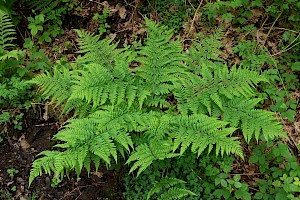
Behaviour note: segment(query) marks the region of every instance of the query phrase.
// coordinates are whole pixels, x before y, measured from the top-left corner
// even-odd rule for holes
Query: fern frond
[[[126,163],[127,164],[131,163],[131,162],[135,161],[135,162],[131,168],[129,174],[138,168],[137,176],[139,176],[147,167],[151,165],[153,161],[158,160],[162,160],[168,158],[172,158],[180,155],[172,152],[172,144],[173,143],[168,140],[159,140],[161,141],[154,140],[150,140],[148,144],[145,143],[138,146],[133,153],[132,152]]]
[[[122,52],[125,50],[121,49],[116,49],[118,43],[112,44],[113,38],[111,39],[106,39],[100,40],[100,35],[95,35],[91,33],[85,32],[87,31],[76,30],[76,31],[79,36],[78,42],[80,46],[80,51],[79,49],[78,53],[84,53],[83,57],[78,58],[78,62],[83,64],[92,63],[98,64],[102,66],[105,66],[107,70],[112,70],[113,66],[114,59]]]
[[[171,126],[174,119],[173,115],[164,114],[161,112],[155,112],[153,111],[146,114],[142,115],[141,116],[138,122],[139,122],[139,126],[137,130],[137,131],[142,132],[143,132],[143,135],[149,139],[151,139],[162,140],[166,138],[168,132],[169,134],[170,130],[172,130]]]
[[[204,72],[199,76],[192,74],[185,75],[183,79],[181,79],[182,83],[181,88],[175,91],[175,95],[178,100],[178,104],[189,104],[178,108],[187,108],[193,112],[191,113],[198,113],[207,114],[211,115],[213,104],[217,105],[221,111],[224,103],[222,100],[224,96],[228,99],[232,99],[236,97],[241,97],[250,98],[254,96],[256,87],[258,83],[263,82],[269,82],[264,76],[258,74],[257,72],[248,70],[243,68],[238,68],[234,67],[229,71],[227,66],[222,66],[224,67],[219,67],[213,71],[206,68]],[[203,107],[207,108],[203,113]],[[187,111],[181,110],[179,111],[187,113]]]
[[[215,31],[215,33],[208,36],[200,35],[201,34],[196,35],[197,41],[192,41],[192,46],[188,50],[188,55],[190,59],[187,60],[187,67],[194,73],[198,75],[203,73],[203,68],[205,67],[211,69],[216,69],[217,67],[217,62],[224,63],[224,62],[219,56],[225,54],[219,49],[225,45],[220,40],[224,38],[224,33],[222,29],[220,28]]]
[[[139,111],[135,114],[128,111],[125,106],[121,108],[107,107],[107,110],[101,110],[87,117],[88,118],[70,120],[66,126],[54,136],[54,139],[64,142],[54,146],[57,147],[67,149],[65,152],[49,151],[39,154],[45,156],[36,160],[33,165],[31,174],[30,183],[32,182],[35,177],[42,174],[42,168],[48,175],[53,171],[58,182],[63,176],[65,172],[67,173],[71,170],[75,170],[77,175],[80,174],[82,167],[87,167],[88,171],[90,167],[90,158],[94,161],[97,170],[101,159],[108,165],[110,165],[112,156],[116,162],[117,160],[117,150],[123,152],[122,148],[128,151],[133,148],[133,144],[128,132],[138,126],[136,124],[139,117]]]
[[[208,154],[215,144],[216,146],[218,156],[218,154],[220,149],[221,155],[225,152],[228,154],[234,153],[242,157],[244,157],[240,146],[240,142],[234,137],[229,137],[237,128],[224,128],[228,123],[216,119],[205,115],[198,114],[198,115],[195,114],[190,116],[183,116],[177,117],[177,121],[173,124],[174,130],[171,134],[172,138],[174,138],[174,142],[173,151],[174,151],[180,147],[180,154],[182,155],[190,145],[192,150],[195,154],[197,151],[198,157],[208,146],[209,148]],[[227,143],[229,145],[223,145]]]
[[[14,26],[11,20],[7,14],[4,11],[0,10],[0,56],[2,55],[6,48],[15,46],[13,44],[9,43],[10,41],[15,39],[15,37],[13,37],[16,33],[15,29],[11,28],[14,27]]]
[[[274,113],[264,110],[258,110],[254,107],[262,100],[257,98],[248,100],[240,99],[237,98],[228,102],[224,108],[224,112],[222,116],[222,119],[231,123],[232,126],[241,127],[241,130],[244,136],[246,141],[249,142],[254,136],[257,141],[262,134],[267,141],[277,138],[275,137],[287,137],[283,130],[280,123],[278,121],[274,116]]]
[[[176,187],[172,187],[174,188],[171,188],[166,192],[161,195],[158,199],[161,200],[173,200],[180,199],[187,196],[191,195],[192,196],[197,196],[197,195],[189,190],[181,188]]]
[[[197,195],[189,190],[175,187],[172,187],[177,184],[185,184],[186,182],[182,180],[174,178],[163,177],[159,182],[155,182],[153,187],[149,192],[147,196],[147,200],[149,200],[153,194],[163,192],[163,194],[158,198],[163,200],[172,199],[179,199],[185,196],[192,195]],[[166,192],[165,191],[164,193],[165,189],[169,189]]]
[[[74,168],[76,172],[79,177],[83,163],[83,159],[84,160],[87,154],[87,150],[85,146],[79,148],[78,147],[76,152],[68,151],[63,152],[55,151],[44,151],[41,153],[37,155],[40,156],[44,156],[41,158],[39,158],[34,161],[32,167],[30,174],[29,181],[29,185],[31,184],[34,179],[38,176],[42,175],[43,171],[47,174],[51,175],[51,172],[54,172],[54,178],[58,183],[62,179],[66,169],[67,173],[68,172]]]
[[[69,100],[75,99],[79,99],[86,102],[88,104],[92,104],[94,108],[105,104],[118,105],[122,103],[127,100],[129,104],[129,107],[137,97],[137,88],[138,87],[134,86],[132,77],[124,77],[124,79],[119,79],[113,76],[114,74],[106,69],[100,65],[96,64],[89,64],[85,66],[85,70],[81,70],[79,75],[74,77],[73,85],[71,89],[71,94]],[[128,94],[129,98],[127,99],[127,94]]]
[[[184,54],[182,54],[182,46],[180,40],[170,41],[173,35],[173,30],[167,30],[167,27],[158,25],[153,22],[146,20],[147,28],[149,30],[148,34],[148,38],[146,40],[146,45],[140,48],[136,61],[142,64],[140,67],[135,68],[136,75],[147,88],[147,90],[150,90],[153,99],[155,95],[157,98],[164,99],[171,92],[178,81],[178,74],[184,73],[184,69],[183,62],[186,58]],[[153,105],[160,104],[160,100],[157,100],[151,104]],[[166,103],[162,101],[163,104]]]
[[[66,102],[66,100],[70,98],[71,93],[71,89],[73,78],[73,77],[76,73],[66,68],[58,69],[59,68],[54,68],[53,74],[52,74],[48,72],[44,74],[42,74],[32,79],[30,82],[38,85],[43,93],[43,96],[47,99],[51,99],[51,102],[56,102],[57,106],[65,102]]]

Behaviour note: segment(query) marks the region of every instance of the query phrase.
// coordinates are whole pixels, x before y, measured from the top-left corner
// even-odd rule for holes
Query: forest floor
[[[82,173],[79,182],[74,172],[60,184],[52,189],[49,177],[45,175],[38,178],[34,181],[30,188],[28,188],[28,183],[30,168],[37,154],[45,150],[50,150],[55,143],[51,138],[59,129],[63,123],[56,117],[54,111],[47,110],[43,104],[38,104],[26,114],[23,131],[17,131],[9,128],[10,133],[8,139],[2,142],[0,146],[0,189],[5,192],[1,194],[1,199],[18,199],[22,200],[35,199],[42,200],[46,199],[53,200],[71,200],[75,199],[80,200],[95,199],[124,199],[124,189],[122,183],[122,178],[126,170],[121,168],[119,171],[110,170],[103,166],[99,170],[99,172],[94,172],[88,177],[87,173]],[[128,2],[120,0],[114,0],[98,3],[95,1],[86,1],[79,13],[67,16],[63,25],[65,34],[58,37],[51,43],[43,46],[47,54],[54,58],[59,59],[62,55],[53,51],[53,46],[58,46],[61,53],[67,55],[68,61],[75,61],[77,56],[76,42],[77,36],[73,29],[81,28],[96,34],[99,25],[92,18],[90,13],[94,10],[96,10],[99,5],[108,7],[112,14],[107,21],[110,26],[110,33],[105,36],[110,37],[115,36],[115,41],[120,41],[119,45],[130,44],[138,38],[142,39],[145,35],[144,20],[140,12],[140,4],[145,3],[140,1]],[[235,62],[239,62],[239,58],[232,53],[232,46],[237,42],[238,38],[247,37],[247,35],[237,35],[236,29],[230,24],[225,24],[224,55],[229,65]],[[300,143],[300,104],[297,107],[297,114],[293,123],[283,119],[282,120],[285,129],[290,138],[290,141],[283,141],[289,144],[295,153],[298,153],[296,148]],[[178,36],[187,41],[183,44],[189,45],[188,38],[195,32],[205,32],[209,33],[209,29],[200,26],[196,23],[198,15],[196,13],[187,24],[188,26],[183,27],[180,31]],[[235,172],[249,174],[244,181],[250,181],[261,176],[258,171],[257,167],[248,163],[246,158],[245,162],[237,158],[234,168]],[[267,37],[265,42],[268,47],[276,51],[274,44],[276,43],[276,32],[273,37]],[[266,37],[265,31],[257,31],[257,37],[258,43]],[[245,144],[244,146],[245,158],[249,157],[251,148]],[[67,49],[64,45],[66,41],[71,41],[72,49]],[[18,38],[19,40],[27,34],[20,29]],[[299,90],[293,94],[299,103],[300,95]],[[150,17],[154,20],[158,20],[157,13],[152,13]],[[46,112],[49,117],[44,118]]]

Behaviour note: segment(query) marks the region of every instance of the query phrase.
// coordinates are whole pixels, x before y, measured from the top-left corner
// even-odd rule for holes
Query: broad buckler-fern
[[[257,98],[256,86],[262,82],[268,82],[267,78],[254,71],[250,71],[242,66],[234,66],[229,69],[217,55],[221,54],[220,48],[223,44],[219,41],[220,33],[210,37],[203,38],[201,43],[194,42],[188,51],[184,52],[180,39],[173,39],[173,31],[146,19],[148,36],[145,40],[144,45],[137,50],[129,48],[117,48],[112,39],[99,40],[99,36],[78,30],[80,50],[81,56],[74,67],[58,66],[51,72],[39,75],[31,81],[39,86],[45,97],[58,105],[63,106],[65,114],[73,109],[77,118],[70,120],[66,126],[53,137],[60,142],[56,146],[65,151],[45,151],[39,154],[32,166],[29,183],[44,172],[48,174],[54,173],[53,177],[57,184],[64,176],[74,169],[79,177],[83,166],[90,173],[91,160],[97,169],[101,162],[109,166],[113,162],[117,162],[121,154],[131,166],[130,172],[137,170],[138,175],[144,171],[154,160],[170,159],[174,157],[184,155],[185,151],[190,148],[193,153],[199,154],[213,152],[217,155],[235,154],[243,158],[243,153],[238,137],[241,133],[246,141],[263,139],[268,140],[285,136],[280,124],[271,112],[255,108],[261,100]],[[138,67],[132,69],[132,63],[138,63]]]

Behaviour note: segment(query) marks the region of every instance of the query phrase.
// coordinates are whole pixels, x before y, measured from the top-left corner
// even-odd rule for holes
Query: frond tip
[[[12,36],[15,35],[16,31],[11,27],[15,27],[14,26],[11,20],[7,14],[3,11],[0,8],[0,57],[1,55],[5,49],[9,47],[13,47],[14,45],[10,43],[7,42],[9,42],[14,39],[16,38]]]
[[[153,187],[149,192],[147,196],[147,200],[149,200],[154,194],[158,193],[162,193],[158,199],[161,200],[171,200],[180,199],[188,195],[197,196],[197,195],[189,190],[176,187],[172,187],[175,185],[180,184],[185,184],[186,182],[182,180],[174,178],[163,177],[159,182],[155,182]]]

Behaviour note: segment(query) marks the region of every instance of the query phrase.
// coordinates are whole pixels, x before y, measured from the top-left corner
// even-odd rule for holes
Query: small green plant
[[[0,190],[0,198],[7,200],[13,200],[12,196],[11,195],[8,191],[2,190]]]
[[[257,186],[259,187],[259,191],[255,194],[254,199],[292,199],[294,200],[299,199],[300,186],[299,185],[300,169],[299,165],[295,156],[291,155],[288,145],[287,145],[280,142],[276,144],[268,143],[270,144],[264,143],[256,146],[253,151],[254,155],[250,158],[250,162],[258,164],[260,172],[264,174],[265,179],[257,182]]]
[[[205,4],[202,9],[203,16],[206,16],[211,23],[215,23],[215,20],[219,18],[240,26],[243,25],[247,25],[246,21],[251,20],[254,14],[256,8],[257,11],[262,8],[266,8],[267,15],[272,17],[272,19],[280,18],[280,20],[285,26],[288,25],[293,27],[297,30],[299,27],[299,23],[294,23],[299,21],[300,19],[298,14],[300,9],[300,3],[296,0],[274,0],[270,1],[254,0],[242,0],[244,1],[237,0],[222,1],[210,2]]]
[[[44,55],[43,51],[35,52],[37,50],[32,47],[29,39],[25,39],[24,47],[27,49],[20,52],[13,43],[15,33],[14,26],[11,20],[4,12],[0,11],[0,28],[1,26],[0,35],[0,106],[1,112],[0,112],[1,138],[3,133],[7,133],[8,126],[13,126],[14,129],[21,130],[23,127],[23,121],[24,114],[31,106],[31,100],[36,96],[35,92],[31,89],[32,85],[27,82],[25,82],[33,76],[33,72],[45,70],[49,69],[50,64],[48,58]]]
[[[52,42],[52,38],[64,33],[64,30],[61,28],[63,17],[67,13],[69,9],[73,9],[76,4],[78,3],[77,0],[47,0],[43,1],[33,0],[34,1],[23,0],[22,2],[28,6],[32,9],[33,17],[28,17],[29,24],[28,27],[31,31],[32,36],[38,39],[39,42]]]
[[[30,86],[22,80],[25,75],[26,77],[26,70],[21,64],[22,57],[24,56],[24,52],[16,50],[8,50],[15,47],[11,44],[11,40],[16,39],[14,38],[15,30],[11,27],[14,27],[10,19],[4,12],[0,11],[0,28],[1,26],[0,35],[0,106],[1,110],[0,117],[0,124],[4,124],[10,122],[14,124],[16,129],[22,129],[22,124],[18,121],[22,118],[23,114],[20,113],[15,115],[14,112],[18,113],[19,108],[24,105],[28,105],[27,98],[21,99],[27,95],[28,95],[27,90]],[[1,131],[5,131],[6,127]]]
[[[7,173],[8,173],[10,177],[14,177],[18,172],[19,174],[19,171],[13,168],[9,168],[11,169],[7,169]]]
[[[98,30],[99,31],[99,35],[101,35],[105,33],[109,34],[110,32],[110,26],[107,22],[107,18],[110,17],[110,10],[106,8],[104,8],[102,12],[102,14],[96,13],[94,15],[92,19],[98,21],[99,25]]]
[[[179,32],[182,28],[184,23],[185,22],[194,14],[193,11],[194,11],[191,6],[196,5],[196,1],[192,0],[188,3],[184,0],[148,0],[148,6],[143,8],[143,12],[146,14],[152,13],[153,17],[159,21],[162,24],[171,28],[175,30],[175,32]]]
[[[35,16],[35,18],[31,17],[28,17],[29,22],[30,22],[28,26],[28,27],[31,31],[32,36],[36,36],[38,32],[38,31],[42,31],[43,30],[43,26],[44,22],[45,21],[44,16],[43,14],[38,14],[40,15]]]

